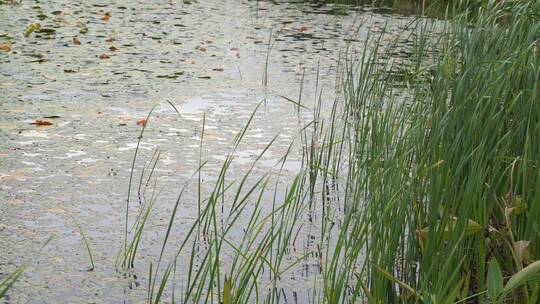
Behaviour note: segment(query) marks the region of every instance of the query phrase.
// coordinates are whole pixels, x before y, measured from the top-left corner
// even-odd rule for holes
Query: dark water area
[[[210,189],[238,131],[246,124],[256,106],[261,104],[238,151],[231,173],[243,173],[275,136],[280,134],[254,171],[255,176],[275,171],[277,163],[313,116],[313,106],[320,97],[324,104],[331,104],[335,97],[338,61],[345,47],[361,46],[369,30],[377,32],[385,27],[398,37],[412,17],[391,14],[392,10],[332,5],[320,2],[250,1],[57,1],[23,1],[19,4],[0,5],[0,44],[8,47],[0,55],[0,281],[25,262],[30,266],[1,303],[146,303],[147,263],[159,254],[162,235],[175,199],[181,187],[190,181],[199,163],[199,150],[204,117],[205,127],[202,157],[209,162],[203,171],[204,192]],[[147,192],[160,190],[159,199],[143,239],[135,270],[129,273],[117,272],[114,267],[116,255],[122,247],[126,198],[133,157],[142,125],[141,121],[155,107],[141,142],[135,177],[158,148],[162,153],[155,171],[155,182]],[[315,287],[310,278],[318,274],[313,261],[308,260],[283,279],[284,294],[294,295],[299,303],[305,303]],[[184,197],[176,228],[180,236],[197,215],[196,192],[194,183]],[[295,144],[283,172],[283,184],[301,168],[301,148]],[[318,231],[314,220],[311,228],[307,225],[298,238],[304,251],[315,250],[310,231]],[[78,224],[87,238],[96,268],[90,272],[87,252]],[[300,111],[281,96],[302,100],[307,110]],[[41,28],[23,37],[31,23],[39,23]],[[140,207],[136,202],[129,211],[136,213]],[[51,241],[40,251],[41,245],[51,236]],[[51,125],[35,125],[39,119]],[[179,115],[167,101],[178,107]]]

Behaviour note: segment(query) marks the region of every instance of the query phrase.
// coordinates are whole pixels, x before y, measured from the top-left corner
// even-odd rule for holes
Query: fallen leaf
[[[106,13],[102,18],[103,21],[107,22],[109,21],[111,16],[110,17],[110,13]]]
[[[211,79],[211,77],[209,76],[200,76],[197,78],[202,79]]]
[[[12,48],[11,49],[11,44],[9,43],[4,43],[0,44],[0,50],[1,50],[7,53],[11,52]]]
[[[35,121],[31,123],[31,124],[39,126],[49,126],[54,124],[50,122],[45,120],[35,120]]]
[[[113,45],[114,46],[110,46],[109,49],[110,51],[114,51],[113,52],[118,50],[118,48]]]
[[[24,37],[27,38],[36,30],[42,29],[41,28],[41,24],[39,23],[31,23],[27,28],[27,29],[24,34]]]
[[[203,47],[199,47],[199,51],[204,52],[206,52],[207,49]]]
[[[137,121],[137,125],[139,126],[143,126],[143,128],[146,124],[146,119],[141,119]]]
[[[103,54],[99,56],[99,59],[106,60],[104,59],[108,59],[111,57],[106,54]]]
[[[303,32],[302,33],[307,31],[308,29],[308,27],[304,26],[303,26],[299,28],[299,32]]]
[[[77,37],[73,37],[73,43],[76,45],[80,45],[81,43],[80,39]]]
[[[196,64],[195,60],[191,60],[191,64]]]
[[[225,70],[222,68],[214,68],[211,70],[216,71],[222,72]]]

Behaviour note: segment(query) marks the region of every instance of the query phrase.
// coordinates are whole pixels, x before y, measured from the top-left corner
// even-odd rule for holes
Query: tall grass
[[[201,159],[196,173],[198,185],[198,216],[176,245],[169,244],[177,210],[186,187],[181,190],[171,215],[158,261],[149,265],[148,303],[158,303],[171,294],[171,302],[194,303],[285,303],[286,276],[305,264],[314,262],[318,271],[309,277],[313,292],[308,301],[312,303],[433,303],[538,302],[539,242],[540,190],[540,105],[539,101],[540,63],[538,52],[540,34],[539,1],[488,3],[470,19],[466,13],[447,21],[434,23],[420,19],[411,26],[412,54],[407,65],[397,64],[393,55],[400,46],[399,40],[387,43],[388,33],[369,36],[359,58],[350,50],[341,62],[340,92],[328,115],[324,115],[322,99],[315,102],[313,121],[306,124],[298,136],[303,166],[284,191],[278,186],[285,163],[296,147],[293,143],[281,160],[278,175],[254,176],[253,169],[275,140],[271,140],[244,175],[231,179],[230,170],[234,156],[256,113],[239,133],[207,197],[203,198],[200,175],[205,163]],[[292,256],[307,217],[314,212],[320,214],[314,246]],[[153,204],[149,203],[143,212],[130,246],[127,241],[120,265],[133,267],[138,243]],[[183,276],[180,292],[175,289],[176,273]],[[165,262],[166,245],[176,253]],[[305,109],[307,103],[284,98]]]

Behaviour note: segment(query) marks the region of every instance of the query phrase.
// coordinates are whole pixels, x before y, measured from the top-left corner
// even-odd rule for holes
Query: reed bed
[[[267,147],[244,176],[231,180],[227,174],[235,153],[252,120],[239,133],[209,196],[202,200],[199,187],[199,215],[181,242],[175,245],[168,244],[181,194],[177,201],[166,231],[159,260],[149,266],[148,302],[160,303],[179,269],[184,268],[185,280],[178,291],[173,286],[171,302],[194,303],[280,303],[286,301],[281,278],[308,261],[316,261],[319,271],[308,284],[314,287],[309,303],[477,303],[494,302],[538,303],[539,246],[540,188],[540,105],[539,101],[540,63],[538,52],[540,30],[539,1],[503,2],[486,3],[474,15],[466,13],[442,22],[419,19],[411,26],[412,50],[407,64],[397,63],[393,55],[400,46],[398,40],[388,43],[390,33],[371,34],[359,59],[350,49],[341,60],[340,89],[328,115],[323,117],[321,107],[328,105],[319,100],[315,104],[313,121],[305,126],[300,135],[303,168],[290,183],[280,201],[275,194],[270,202],[264,194],[279,191],[269,174],[252,180],[252,170],[273,141]],[[288,259],[307,213],[316,208],[321,214],[315,248]],[[141,233],[153,204],[151,200],[138,220],[131,243],[120,257],[120,267],[132,267]],[[162,257],[166,246],[172,246],[177,255],[166,262]],[[177,261],[181,251],[190,254],[190,261]],[[248,225],[238,228],[239,218],[248,218]],[[241,237],[230,232],[242,228]],[[204,250],[197,250],[201,241],[206,245]],[[282,157],[282,165],[290,155]],[[271,212],[264,211],[270,203]]]

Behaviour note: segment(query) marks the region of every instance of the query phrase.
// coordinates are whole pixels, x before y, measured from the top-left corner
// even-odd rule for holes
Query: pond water
[[[335,98],[338,58],[347,44],[362,44],[368,30],[379,31],[388,23],[388,30],[398,35],[411,17],[386,15],[370,8],[339,7],[325,4],[284,1],[194,1],[190,3],[169,1],[27,1],[14,5],[0,5],[0,43],[9,43],[12,51],[0,53],[0,281],[25,262],[31,265],[2,302],[8,303],[145,303],[147,260],[156,258],[168,216],[180,189],[190,178],[198,166],[203,114],[205,125],[202,159],[209,160],[203,171],[204,190],[210,189],[238,131],[244,126],[258,104],[259,108],[237,153],[231,175],[245,171],[275,135],[279,135],[254,172],[255,178],[273,170],[301,129],[312,120],[315,101],[321,95],[324,113]],[[136,176],[158,146],[162,154],[156,169],[156,188],[163,189],[142,242],[134,279],[116,271],[114,266],[117,253],[122,248],[126,198],[132,161],[141,127],[140,123],[154,106],[155,110],[148,122],[136,166]],[[307,260],[301,271],[286,275],[283,294],[295,294],[288,301],[306,303],[314,285],[309,278],[315,273]],[[187,188],[178,217],[178,231],[188,227],[197,214],[197,186]],[[294,146],[283,173],[285,182],[297,173],[301,165],[301,148]],[[89,260],[77,222],[88,239],[96,266],[95,271],[88,271]],[[24,34],[29,24],[39,22],[42,27],[25,38]],[[300,111],[282,96],[302,101],[306,108]],[[299,236],[304,247],[311,246],[309,231]],[[36,120],[49,121],[49,126],[33,125]],[[42,244],[52,235],[52,240],[40,251]],[[137,212],[138,204],[133,203],[131,212]],[[180,116],[167,102],[176,105]]]

